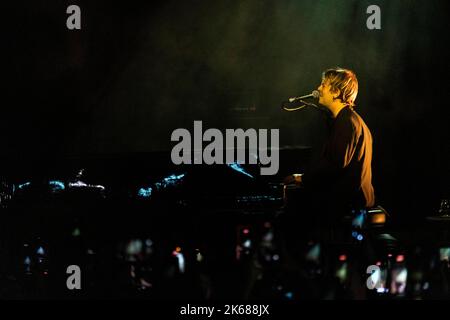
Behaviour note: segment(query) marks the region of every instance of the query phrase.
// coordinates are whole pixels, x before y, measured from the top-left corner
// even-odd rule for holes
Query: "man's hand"
[[[294,184],[299,187],[302,183],[302,174],[293,174],[286,177],[283,182],[286,185],[294,185]]]
[[[284,183],[283,192],[283,196],[284,206],[286,206],[288,201],[288,195],[287,191],[289,185],[291,189],[292,186],[296,186],[294,187],[297,188],[301,187],[302,181],[302,174],[293,174],[286,177],[283,182]]]

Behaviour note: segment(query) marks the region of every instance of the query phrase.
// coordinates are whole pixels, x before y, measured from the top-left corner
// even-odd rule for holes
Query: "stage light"
[[[227,166],[234,170],[247,176],[251,178],[254,178],[254,176],[253,176],[247,172],[246,171],[242,166],[241,164],[237,163],[230,163],[232,164],[227,164]]]
[[[79,237],[81,234],[81,232],[79,228],[75,228],[72,233],[72,236],[75,237]]]
[[[81,181],[78,181],[74,182],[68,183],[68,186],[72,188],[85,187],[87,186],[87,184]]]
[[[450,247],[442,247],[444,248],[439,248],[439,251],[440,261],[449,261],[450,253]]]
[[[60,192],[64,190],[65,190],[65,186],[63,182],[55,180],[51,180],[50,182],[49,180],[49,185],[51,188],[51,192],[54,193]]]
[[[336,270],[336,276],[340,281],[342,283],[346,281],[348,275],[347,264],[348,263],[343,263],[341,267],[340,268]]]
[[[197,250],[196,254],[196,258],[197,262],[202,262],[203,260],[203,256],[199,250],[197,248],[196,252]]]
[[[319,243],[317,244],[316,244],[311,248],[310,249],[306,255],[306,260],[316,262],[318,262],[320,255],[321,251],[321,247]]]
[[[383,213],[375,213],[370,216],[371,224],[384,224],[386,221],[386,215]]]
[[[37,250],[37,254],[42,255],[46,254],[45,253],[44,249],[41,245]]]
[[[153,189],[151,187],[145,188],[143,187],[139,189],[137,195],[142,198],[150,198],[152,194]]]
[[[26,187],[31,185],[31,182],[26,182],[18,185],[18,189],[24,189]]]

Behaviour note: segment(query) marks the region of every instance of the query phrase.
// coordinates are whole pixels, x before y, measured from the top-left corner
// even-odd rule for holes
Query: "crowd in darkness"
[[[287,212],[276,191],[270,194],[261,189],[253,195],[219,194],[203,197],[190,183],[188,174],[174,174],[144,186],[127,184],[119,191],[111,191],[108,185],[88,183],[81,172],[71,180],[32,179],[24,184],[2,182],[2,194],[0,246],[1,261],[0,278],[0,299],[40,299],[143,298],[155,300],[174,300],[193,299],[204,301],[219,299],[286,301],[298,301],[310,299],[449,299],[449,265],[450,245],[446,244],[445,232],[436,232],[440,226],[422,229],[422,235],[415,235],[387,223],[381,226],[370,226],[366,221],[368,212],[355,212],[333,228],[322,226],[317,230],[309,230],[305,219],[299,216],[295,225],[285,219]],[[67,266],[80,266],[82,290],[68,290],[67,285]],[[373,279],[377,281],[377,288],[368,288],[368,266],[380,267]]]

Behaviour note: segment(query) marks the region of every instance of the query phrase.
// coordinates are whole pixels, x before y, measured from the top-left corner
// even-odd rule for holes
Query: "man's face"
[[[319,103],[324,106],[326,107],[330,106],[333,102],[333,97],[335,97],[337,93],[332,93],[331,91],[331,87],[329,83],[329,81],[324,79],[321,83],[317,90],[319,91]]]

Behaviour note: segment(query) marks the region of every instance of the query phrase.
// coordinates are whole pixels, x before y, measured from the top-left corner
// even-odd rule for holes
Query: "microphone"
[[[301,100],[309,98],[318,98],[319,96],[319,92],[316,90],[315,90],[310,94],[302,96],[289,98],[288,100],[290,103],[299,100]]]

